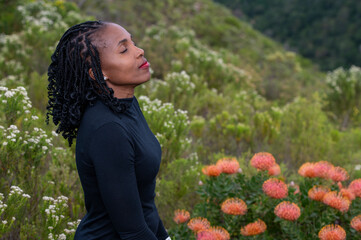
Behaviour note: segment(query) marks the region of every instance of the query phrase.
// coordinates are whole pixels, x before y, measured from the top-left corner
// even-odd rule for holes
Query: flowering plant
[[[197,192],[200,196],[201,202],[194,207],[192,214],[185,210],[176,210],[174,219],[177,224],[171,231],[175,239],[215,239],[219,240],[240,239],[315,239],[328,240],[332,234],[333,238],[338,240],[351,239],[361,239],[361,179],[352,180],[347,188],[345,183],[349,178],[347,171],[341,167],[335,166],[328,162],[324,161],[303,164],[299,169],[300,181],[298,185],[293,182],[286,183],[285,177],[281,175],[281,168],[270,153],[256,153],[250,161],[251,167],[245,171],[240,170],[238,161],[234,158],[222,158],[215,164],[205,166],[202,171],[206,176],[205,182],[200,184]],[[257,174],[243,174],[254,171],[253,167],[257,169]],[[217,234],[214,229],[221,233]]]

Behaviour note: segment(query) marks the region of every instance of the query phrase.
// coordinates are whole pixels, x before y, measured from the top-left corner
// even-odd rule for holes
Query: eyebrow
[[[121,40],[120,40],[117,45],[118,46],[122,44],[123,43],[129,41],[125,38]],[[132,35],[130,35],[130,39],[132,39]]]

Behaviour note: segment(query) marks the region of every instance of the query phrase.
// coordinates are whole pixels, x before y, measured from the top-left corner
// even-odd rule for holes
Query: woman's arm
[[[89,153],[94,165],[99,188],[102,199],[115,229],[121,238],[125,240],[158,240],[154,233],[150,230],[145,221],[137,186],[134,163],[134,150],[131,141],[122,127],[116,123],[108,123],[100,127],[93,135],[89,147]]]
[[[156,235],[158,239],[163,240],[168,240],[170,239],[168,234],[161,220],[162,219],[159,219],[159,223],[157,233]]]

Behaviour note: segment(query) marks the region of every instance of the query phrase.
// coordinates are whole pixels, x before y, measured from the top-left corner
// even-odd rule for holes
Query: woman
[[[149,128],[140,109],[134,93],[134,88],[150,79],[149,64],[145,58],[143,50],[135,46],[130,34],[123,28],[117,24],[99,21],[90,21],[73,26],[64,33],[51,59],[51,63],[48,70],[49,81],[48,92],[49,97],[47,119],[52,116],[54,124],[58,126],[57,132],[62,134],[69,144],[76,138],[76,163],[84,194],[87,213],[79,225],[75,235],[75,239],[85,240],[98,239],[161,240],[170,239],[160,219],[154,202],[156,178],[159,168],[161,156],[161,149],[159,143]]]

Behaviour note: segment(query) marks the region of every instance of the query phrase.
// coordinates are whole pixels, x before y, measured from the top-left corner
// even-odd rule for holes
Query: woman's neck
[[[109,86],[109,85],[113,85],[112,84],[108,84],[108,85],[108,87],[112,88],[114,92],[114,97],[119,99],[126,98],[132,98],[134,95],[134,90],[135,86],[130,85],[124,86],[118,86],[120,85],[114,86]]]

